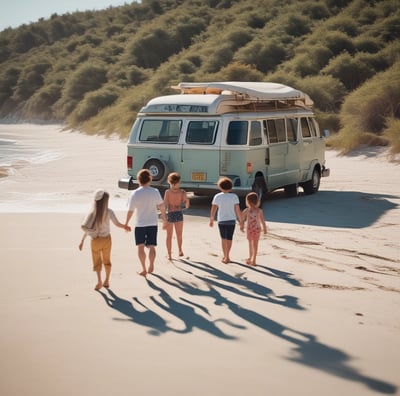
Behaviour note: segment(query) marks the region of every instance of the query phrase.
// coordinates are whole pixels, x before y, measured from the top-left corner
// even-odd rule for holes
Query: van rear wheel
[[[168,171],[167,168],[166,164],[160,160],[156,159],[148,159],[150,160],[146,161],[143,167],[144,168],[149,170],[152,176],[153,181],[159,181],[163,180],[166,176]]]
[[[267,189],[264,177],[263,176],[260,176],[256,177],[252,186],[252,191],[256,193],[260,202],[262,201],[264,194],[265,193]]]
[[[314,168],[311,180],[308,181],[303,184],[304,193],[307,195],[310,195],[317,192],[319,190],[320,182],[321,174],[320,176],[320,171],[316,168]]]

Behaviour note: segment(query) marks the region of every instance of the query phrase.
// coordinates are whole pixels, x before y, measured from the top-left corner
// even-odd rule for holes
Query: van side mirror
[[[330,131],[328,129],[324,129],[322,135],[324,138],[328,138],[330,135]]]

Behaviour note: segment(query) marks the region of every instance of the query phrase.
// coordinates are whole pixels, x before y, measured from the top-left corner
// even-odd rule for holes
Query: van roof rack
[[[275,101],[296,103],[298,105],[312,108],[313,102],[309,96],[301,91],[282,84],[269,82],[244,82],[234,81],[232,82],[182,82],[170,88],[182,91],[181,94],[206,94],[223,95],[237,95],[246,100],[253,102],[268,102]]]

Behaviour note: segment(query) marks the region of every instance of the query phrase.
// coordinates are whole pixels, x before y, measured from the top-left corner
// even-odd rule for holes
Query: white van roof
[[[288,86],[282,84],[263,82],[221,82],[191,83],[183,82],[172,88],[182,91],[180,94],[162,96],[151,99],[140,111],[140,113],[165,113],[174,114],[183,113],[188,113],[219,114],[242,111],[251,111],[275,108],[282,106],[310,108],[313,103],[307,94]]]

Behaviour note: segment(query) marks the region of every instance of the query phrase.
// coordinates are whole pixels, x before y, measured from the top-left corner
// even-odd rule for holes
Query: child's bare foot
[[[227,264],[230,263],[230,259],[228,258],[223,258],[222,260],[222,264],[223,263]]]
[[[249,265],[251,264],[251,259],[249,258],[246,259],[246,264],[250,264]]]
[[[110,287],[109,282],[105,281],[103,284],[103,287],[108,288]]]
[[[138,272],[138,274],[145,277],[147,274],[147,273],[144,269],[142,272]]]
[[[167,259],[170,261],[174,260],[172,259],[172,255],[170,254],[168,254]]]
[[[181,250],[179,253],[180,258],[181,257],[185,255],[184,254]]]
[[[150,265],[148,271],[146,272],[151,273],[154,271],[154,266],[152,265]]]
[[[101,289],[103,285],[102,284],[101,282],[98,282],[94,289],[95,291],[96,289],[96,291]]]

